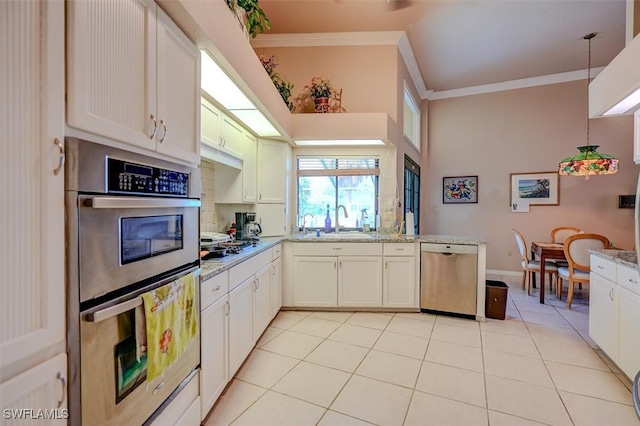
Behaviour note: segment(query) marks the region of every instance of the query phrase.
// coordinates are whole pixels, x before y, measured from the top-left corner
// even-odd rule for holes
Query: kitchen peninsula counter
[[[202,270],[201,276],[201,280],[204,281],[245,261],[275,246],[283,240],[283,237],[264,237],[256,245],[244,247],[240,253],[227,255],[223,257],[200,261]]]
[[[638,269],[637,257],[637,253],[634,251],[623,250],[607,249],[601,249],[599,250],[591,250],[590,253],[600,257],[617,263],[623,265],[633,268]]]

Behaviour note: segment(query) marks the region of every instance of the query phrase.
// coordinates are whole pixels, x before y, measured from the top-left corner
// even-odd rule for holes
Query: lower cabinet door
[[[340,256],[338,259],[338,306],[351,307],[378,307],[382,306],[382,258],[378,256]]]
[[[254,346],[253,331],[253,275],[229,293],[229,314],[228,318],[229,324],[229,371],[228,378],[232,378]]]
[[[293,292],[294,306],[323,307],[337,307],[337,257],[301,256],[294,256],[294,290]]]
[[[589,318],[589,335],[611,359],[617,359],[618,355],[617,347],[618,337],[618,309],[616,305],[617,294],[618,288],[613,283],[597,274],[592,272],[590,275]]]
[[[282,306],[282,266],[281,259],[279,258],[273,261],[271,266],[272,270],[271,287],[271,318],[275,317],[281,308]]]
[[[228,298],[226,295],[201,312],[201,361],[200,384],[201,408],[200,419],[204,419],[226,386],[229,380],[228,351],[229,338],[228,333],[228,319],[229,305]]]
[[[385,257],[383,268],[383,307],[410,308],[417,307],[416,294],[416,288],[417,284],[415,270],[416,262],[414,257]]]
[[[271,320],[271,266],[270,264],[265,267],[256,273],[254,282],[253,317],[253,340],[256,342]]]
[[[618,286],[619,296],[619,328],[618,365],[632,381],[640,370],[640,296],[632,293],[625,289]]]

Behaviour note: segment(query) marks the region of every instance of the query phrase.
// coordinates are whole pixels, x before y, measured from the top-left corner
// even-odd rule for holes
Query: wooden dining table
[[[564,246],[558,243],[544,242],[532,242],[531,247],[531,253],[532,259],[539,258],[540,262],[540,303],[544,305],[545,287],[545,261],[551,259],[567,260],[564,253]]]

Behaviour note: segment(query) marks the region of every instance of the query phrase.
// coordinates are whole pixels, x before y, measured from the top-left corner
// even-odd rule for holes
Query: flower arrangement
[[[334,97],[335,91],[332,86],[330,79],[328,78],[313,77],[311,81],[311,86],[305,86],[305,90],[308,91],[309,96],[313,99],[324,98],[330,98]]]
[[[291,91],[294,87],[294,85],[286,80],[278,73],[274,70],[278,65],[276,56],[272,55],[267,58],[263,55],[260,55],[259,58],[262,65],[280,94],[290,111],[293,111],[294,107],[293,103],[289,99],[291,96]]]

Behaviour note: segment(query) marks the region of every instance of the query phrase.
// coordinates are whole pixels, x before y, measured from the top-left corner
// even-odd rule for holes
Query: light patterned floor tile
[[[525,323],[530,323],[558,327],[571,328],[571,325],[560,315],[556,313],[554,314],[539,313],[535,312],[519,311]]]
[[[478,348],[434,340],[429,342],[425,357],[425,361],[437,363],[479,372],[483,372],[482,350]]]
[[[236,378],[266,388],[270,388],[297,364],[299,360],[274,353],[256,349],[250,355],[247,360],[236,375]]]
[[[310,317],[323,319],[343,323],[350,318],[353,314],[353,312],[313,312]]]
[[[422,426],[426,424],[441,425],[488,426],[488,416],[487,409],[483,408],[420,392],[414,392],[404,425],[407,426]]]
[[[551,361],[566,364],[591,368],[604,371],[610,371],[609,369],[592,348],[556,342],[550,341],[539,341],[536,343],[542,357],[546,361]]]
[[[329,340],[338,341],[349,344],[370,348],[374,345],[382,333],[381,330],[347,324],[343,324],[333,333],[328,338]]]
[[[556,386],[559,390],[625,404],[632,405],[632,400],[631,393],[613,373],[546,361],[547,367]]]
[[[219,399],[204,423],[205,426],[226,426],[230,424],[265,393],[267,389],[235,379],[233,380],[225,392]]]
[[[299,359],[303,359],[305,357],[322,342],[322,339],[314,336],[311,336],[286,330],[261,347],[260,349]]]
[[[435,322],[438,323],[455,326],[473,328],[478,330],[480,322],[470,319],[460,318],[450,316],[442,315],[438,315]]]
[[[305,317],[294,312],[286,311],[280,311],[270,324],[270,326],[282,329],[287,329],[296,323],[304,319]]]
[[[481,338],[479,329],[455,326],[441,323],[436,323],[431,334],[431,339],[449,342],[463,345],[481,348]]]
[[[367,355],[356,371],[355,374],[375,379],[389,383],[413,389],[417,380],[422,361],[415,359],[373,350],[367,354]]]
[[[567,328],[553,327],[535,324],[529,324],[528,328],[531,335],[535,341],[553,341],[568,344],[574,344],[580,346],[587,346],[588,344],[580,334],[575,330]]]
[[[316,425],[323,415],[325,411],[325,409],[309,403],[287,396],[272,391],[268,391],[236,420],[233,423],[234,426],[254,426],[258,425],[263,426],[312,426]]]
[[[402,334],[425,338],[429,338],[432,332],[433,323],[429,321],[424,321],[395,316],[388,325],[385,331],[389,331]]]
[[[346,322],[347,324],[370,328],[381,330],[385,329],[392,318],[392,316],[379,313],[361,312],[355,312]]]
[[[428,339],[414,336],[386,331],[384,331],[375,344],[373,349],[398,355],[401,355],[421,360],[424,358],[428,343]]]
[[[489,410],[489,424],[492,426],[539,426],[544,424],[541,423],[525,419],[507,414],[498,412],[497,411]]]
[[[485,374],[508,378],[518,381],[547,387],[554,388],[554,384],[551,379],[544,363],[541,359],[495,351],[485,350],[484,355]]]
[[[418,380],[414,389],[427,393],[482,407],[486,407],[486,394],[483,374],[471,371],[439,364],[424,362],[422,366]]]
[[[556,390],[513,380],[487,375],[486,381],[488,404],[489,409],[548,424],[562,426],[572,424],[568,414]]]
[[[561,398],[564,402],[575,425],[584,426],[600,426],[604,425],[627,426],[638,426],[640,422],[633,407],[626,405],[562,391],[560,391]]]
[[[329,340],[325,340],[304,359],[306,361],[325,366],[352,373],[355,371],[369,351],[367,348]]]
[[[284,331],[285,330],[274,327],[268,327],[263,333],[256,345],[258,349]]]
[[[509,335],[501,333],[496,333],[488,331],[482,331],[482,345],[484,350],[488,350],[532,357],[540,358],[540,355],[533,340],[530,336],[525,336]]]
[[[336,322],[309,316],[298,322],[288,329],[292,331],[310,335],[322,338],[326,338],[340,326],[340,323]]]
[[[497,333],[508,334],[529,337],[529,331],[526,325],[521,321],[506,320],[486,319],[488,321],[480,323],[481,330],[485,331],[489,331]]]
[[[373,424],[334,411],[328,410],[318,424],[318,426],[364,426],[371,425]]]
[[[330,408],[335,411],[367,421],[375,424],[392,426],[397,425],[402,425],[411,399],[412,390],[399,386],[386,383],[360,376],[354,375],[340,393]]]
[[[306,401],[327,408],[338,394],[350,377],[349,373],[302,361],[270,389],[274,391]]]
[[[436,315],[427,313],[396,313],[395,316],[396,317],[411,319],[425,321],[429,322],[434,323],[436,319]]]

